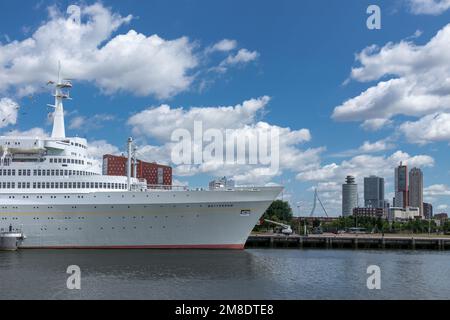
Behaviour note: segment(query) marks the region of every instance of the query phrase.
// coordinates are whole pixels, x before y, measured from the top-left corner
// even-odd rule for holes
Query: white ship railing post
[[[128,185],[128,190],[131,191],[131,177],[132,159],[132,149],[133,139],[131,136],[128,140],[128,154],[127,171],[127,175],[128,181],[127,179]]]

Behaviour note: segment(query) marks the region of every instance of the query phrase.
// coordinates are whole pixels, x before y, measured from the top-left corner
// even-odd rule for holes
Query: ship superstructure
[[[239,249],[243,247],[250,232],[271,203],[282,192],[282,187],[221,188],[210,190],[152,186],[148,187],[146,181],[132,177],[132,138],[128,142],[128,177],[102,175],[94,160],[88,156],[88,144],[86,139],[65,137],[63,100],[70,99],[69,91],[72,87],[71,81],[58,78],[58,82],[48,82],[54,86],[55,99],[52,136],[47,138],[38,137],[0,136],[1,155],[0,160],[0,231],[19,231],[25,236],[20,246],[24,248],[230,248]]]

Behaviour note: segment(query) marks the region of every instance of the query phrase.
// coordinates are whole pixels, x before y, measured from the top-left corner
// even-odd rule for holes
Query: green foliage
[[[282,222],[289,223],[291,222],[293,215],[293,213],[291,208],[288,202],[280,200],[275,200],[271,205],[266,211],[263,217],[266,219]]]
[[[402,233],[400,232],[417,233],[428,233],[429,229],[431,233],[440,232],[445,232],[450,230],[450,225],[448,222],[440,227],[438,227],[434,221],[423,220],[415,219],[403,222],[395,221],[392,223],[382,218],[358,217],[349,216],[347,217],[341,217],[334,221],[326,224],[323,226],[325,230],[337,229],[338,230],[345,230],[352,227],[357,227],[366,228],[369,232],[373,231],[378,233],[387,232]]]

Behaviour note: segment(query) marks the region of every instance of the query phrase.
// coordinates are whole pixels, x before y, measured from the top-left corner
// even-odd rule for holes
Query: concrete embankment
[[[275,234],[252,234],[249,238],[246,244],[246,248],[301,248],[348,249],[404,249],[417,250],[421,249],[428,250],[450,250],[450,237],[429,237],[398,235],[400,236],[364,235],[360,234],[356,235],[347,234],[343,235],[314,235],[304,236],[292,235],[288,236]]]

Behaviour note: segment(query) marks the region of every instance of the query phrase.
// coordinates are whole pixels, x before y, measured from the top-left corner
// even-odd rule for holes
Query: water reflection
[[[0,253],[0,298],[15,299],[19,298],[26,299],[431,299],[450,299],[450,266],[448,262],[450,252],[318,250],[277,250],[222,251],[196,250],[138,250],[134,251],[82,250],[59,251],[55,250],[37,250]],[[67,278],[66,270],[69,265],[79,265],[82,271],[82,291],[68,291],[65,286]],[[380,266],[382,271],[382,290],[370,290],[366,289],[367,267],[373,264]]]

